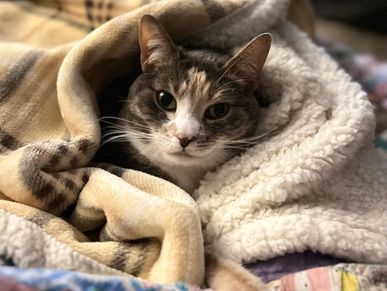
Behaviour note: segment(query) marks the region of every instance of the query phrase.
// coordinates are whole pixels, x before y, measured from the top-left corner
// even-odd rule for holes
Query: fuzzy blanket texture
[[[240,262],[250,262],[308,249],[358,262],[387,264],[387,157],[373,148],[375,120],[372,107],[361,88],[303,33],[286,19],[288,0],[233,0],[191,1],[179,0],[156,1],[140,7],[140,1],[0,1],[0,190],[0,253],[14,259],[19,266],[61,268],[98,273],[127,273],[160,283],[186,282],[200,285],[204,276],[204,250]],[[143,173],[108,165],[100,166],[93,164],[92,160],[100,144],[99,104],[103,103],[101,92],[117,77],[138,71],[139,56],[137,33],[139,17],[145,13],[151,14],[160,20],[176,42],[199,47],[236,48],[260,33],[269,31],[273,34],[274,42],[261,79],[261,96],[270,104],[259,112],[262,117],[258,133],[273,132],[272,136],[206,176],[192,197],[171,183]],[[28,227],[17,230],[17,219],[29,220]],[[5,233],[14,234],[14,241]],[[35,242],[42,242],[39,251]],[[101,239],[94,241],[95,232]]]

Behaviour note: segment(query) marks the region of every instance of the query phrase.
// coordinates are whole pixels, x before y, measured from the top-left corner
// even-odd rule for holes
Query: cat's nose
[[[196,140],[196,137],[182,137],[180,138],[179,136],[178,140],[179,138],[180,145],[184,148],[186,148],[192,141]]]

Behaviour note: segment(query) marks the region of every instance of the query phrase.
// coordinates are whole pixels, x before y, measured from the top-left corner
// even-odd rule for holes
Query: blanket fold
[[[200,285],[204,277],[204,251],[240,262],[271,258],[282,254],[310,249],[364,263],[387,263],[387,207],[387,159],[372,147],[375,123],[372,107],[360,87],[302,32],[286,19],[289,0],[148,1],[148,5],[137,7],[132,1],[124,0],[99,4],[95,1],[60,1],[54,3],[43,1],[0,1],[0,21],[7,28],[0,30],[0,181],[0,229],[11,219],[24,218],[77,253],[89,257],[93,268],[81,269],[101,273],[123,271],[158,283],[173,283],[179,281]],[[158,18],[175,41],[195,47],[210,47],[222,49],[236,49],[261,32],[272,32],[274,43],[263,72],[259,96],[269,105],[260,109],[261,120],[256,134],[270,134],[263,141],[206,176],[195,193],[187,193],[167,181],[137,171],[92,163],[100,144],[101,134],[99,119],[103,104],[109,104],[105,93],[112,81],[125,74],[137,74],[139,69],[138,20],[145,12]],[[23,266],[62,267],[50,256],[50,261],[43,261],[35,256],[23,261]],[[66,264],[64,268],[77,269],[76,264]],[[16,254],[1,251],[10,257]]]

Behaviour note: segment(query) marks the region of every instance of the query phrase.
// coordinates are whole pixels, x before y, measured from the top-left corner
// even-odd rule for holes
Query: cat
[[[214,169],[258,141],[255,131],[259,120],[258,109],[259,105],[254,93],[257,89],[261,72],[271,46],[271,35],[266,33],[256,37],[233,56],[227,53],[204,49],[194,50],[176,46],[162,25],[150,15],[145,15],[140,19],[139,32],[140,59],[142,72],[131,85],[125,102],[116,119],[117,123],[111,124],[109,133],[104,135],[104,143],[119,141],[112,151],[120,153],[119,166],[140,170],[167,179],[191,194],[205,173]],[[105,122],[110,123],[107,116]]]
[[[120,107],[116,116],[106,116],[101,119],[105,125],[104,130],[108,130],[103,139],[105,149],[100,152],[100,161],[112,163],[122,167],[139,170],[171,181],[190,194],[198,187],[200,180],[206,172],[211,171],[242,151],[258,142],[263,137],[255,134],[260,117],[258,113],[259,105],[255,93],[258,87],[261,72],[271,46],[271,34],[262,34],[257,36],[235,54],[207,49],[191,49],[176,45],[160,23],[150,15],[143,15],[140,21],[139,30],[139,39],[141,72],[131,83],[129,91],[123,99],[124,105]],[[261,280],[233,261],[206,254],[206,281],[209,286],[217,290],[267,290],[267,287]]]

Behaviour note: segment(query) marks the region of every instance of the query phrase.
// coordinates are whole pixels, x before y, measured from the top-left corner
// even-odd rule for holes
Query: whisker
[[[232,80],[224,84],[220,84],[220,88],[229,86],[230,85],[234,83],[240,83],[242,81],[243,83],[243,79],[236,79]]]
[[[142,137],[152,137],[152,134],[144,133],[144,132],[127,129],[116,128],[112,128],[112,130],[110,130],[104,133],[103,136],[103,137],[110,136],[115,134],[119,134],[124,133],[128,135]]]
[[[106,116],[99,119],[99,120],[104,123],[108,124],[117,125],[117,123],[111,122],[105,120],[113,120],[120,121],[131,124],[148,129],[148,127],[147,126],[130,120],[123,118],[111,116]]]
[[[109,125],[104,127],[104,131],[121,130],[121,131],[130,132],[136,132],[144,134],[151,134],[147,132],[148,130],[148,128],[141,129],[143,128],[139,127],[141,128],[136,128],[136,126],[128,125],[130,126],[124,126],[109,122],[105,121],[106,124],[110,124]]]
[[[272,129],[257,136],[253,136],[251,137],[228,141],[222,140],[224,142],[231,145],[232,144],[240,144],[253,145],[265,137],[279,129],[279,127],[275,127],[277,128]]]
[[[110,129],[102,136],[102,141],[103,139],[102,145],[103,145],[109,142],[130,142],[130,138],[138,138],[144,140],[152,140],[155,142],[163,143],[171,141],[170,140],[170,138],[166,136],[157,134],[147,133],[127,127],[117,126],[118,125],[113,125],[106,128]],[[125,136],[125,139],[121,138]]]
[[[117,142],[119,141],[130,142],[130,137],[136,137],[142,139],[150,139],[154,137],[152,134],[143,132],[141,131],[132,129],[128,127],[124,127],[114,124],[106,128],[110,129],[104,133],[102,137],[102,145],[103,145],[109,142]],[[126,137],[123,140],[122,137]]]
[[[122,140],[127,141],[128,139],[126,138],[127,136],[126,134],[122,134],[120,135],[116,135],[105,140],[103,140],[102,145],[103,145],[110,142],[119,142],[120,137],[121,138],[124,138],[125,136],[125,139]]]

